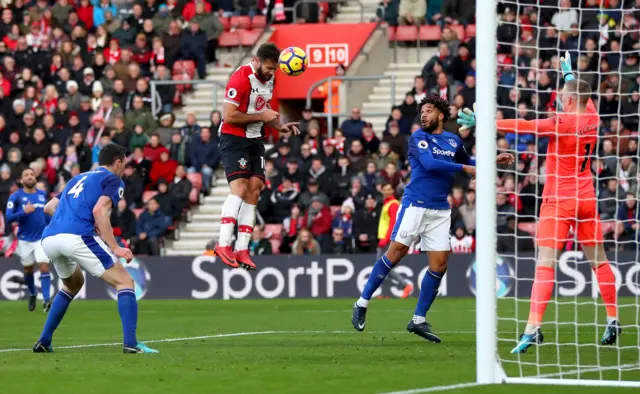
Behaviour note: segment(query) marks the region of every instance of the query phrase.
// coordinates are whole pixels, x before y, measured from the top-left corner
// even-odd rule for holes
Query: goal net
[[[500,382],[626,386],[640,386],[640,267],[638,251],[640,238],[640,176],[638,172],[639,66],[640,1],[608,0],[498,1],[495,9],[487,11],[488,4],[478,4],[477,62],[478,72],[476,133],[478,164],[478,263],[490,268],[488,260],[499,261],[497,273],[483,271],[477,282],[497,283],[498,293],[492,285],[478,290],[478,382],[491,383]],[[531,295],[540,249],[536,242],[536,231],[540,222],[544,188],[556,181],[558,196],[563,194],[562,181],[548,179],[548,164],[553,158],[547,147],[560,144],[557,136],[542,137],[538,134],[508,134],[495,140],[496,130],[491,116],[482,116],[493,111],[497,119],[549,119],[564,109],[561,92],[565,82],[559,63],[567,50],[570,55],[574,77],[588,83],[592,91],[592,100],[601,119],[594,146],[556,153],[557,167],[578,164],[575,177],[580,177],[581,165],[591,169],[597,200],[597,210],[590,219],[580,213],[565,235],[561,224],[555,224],[554,241],[561,245],[555,261],[555,286],[541,324],[544,341],[521,354],[511,354],[529,320]],[[606,255],[595,260],[610,262],[617,288],[618,317],[623,332],[614,345],[604,346],[601,342],[610,315],[601,296],[598,277],[585,253],[584,222],[594,222],[599,214]],[[495,150],[514,154],[517,162],[511,166],[495,166]],[[494,314],[496,323],[482,321],[488,312]],[[584,198],[576,191],[575,200],[579,206]],[[557,217],[564,217],[556,206]]]

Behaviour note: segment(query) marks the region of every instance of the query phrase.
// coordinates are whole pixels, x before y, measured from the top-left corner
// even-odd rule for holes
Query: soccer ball
[[[307,69],[308,65],[308,58],[305,52],[301,49],[297,47],[288,47],[281,52],[279,59],[279,66],[281,71],[290,76],[296,76],[300,75]]]

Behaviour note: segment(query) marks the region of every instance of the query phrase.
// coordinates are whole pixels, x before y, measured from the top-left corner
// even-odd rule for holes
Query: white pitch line
[[[427,387],[423,388],[409,389],[411,390],[398,391],[383,393],[381,394],[416,394],[423,393],[440,392],[458,389],[480,386],[485,384],[474,382],[468,383],[463,383],[451,385],[437,386]]]

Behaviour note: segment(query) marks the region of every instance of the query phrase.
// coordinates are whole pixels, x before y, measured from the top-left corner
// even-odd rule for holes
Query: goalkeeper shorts
[[[586,246],[592,246],[603,242],[602,228],[597,208],[597,203],[595,199],[584,201],[558,201],[542,204],[540,216],[537,229],[537,245],[557,249],[562,249],[566,241],[574,239],[570,234],[570,230],[573,229],[579,243]]]

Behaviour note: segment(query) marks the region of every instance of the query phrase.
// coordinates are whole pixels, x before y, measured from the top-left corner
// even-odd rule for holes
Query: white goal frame
[[[496,139],[495,116],[497,108],[496,100],[497,46],[497,25],[496,0],[476,0],[476,67],[476,113],[478,114],[476,122],[477,185],[476,234],[477,239],[476,258],[477,265],[476,280],[476,381],[477,385],[506,383],[529,384],[624,387],[640,387],[640,381],[600,380],[594,379],[530,377],[508,377],[500,364],[498,352],[497,317],[496,274],[495,263],[497,258],[496,209]]]

